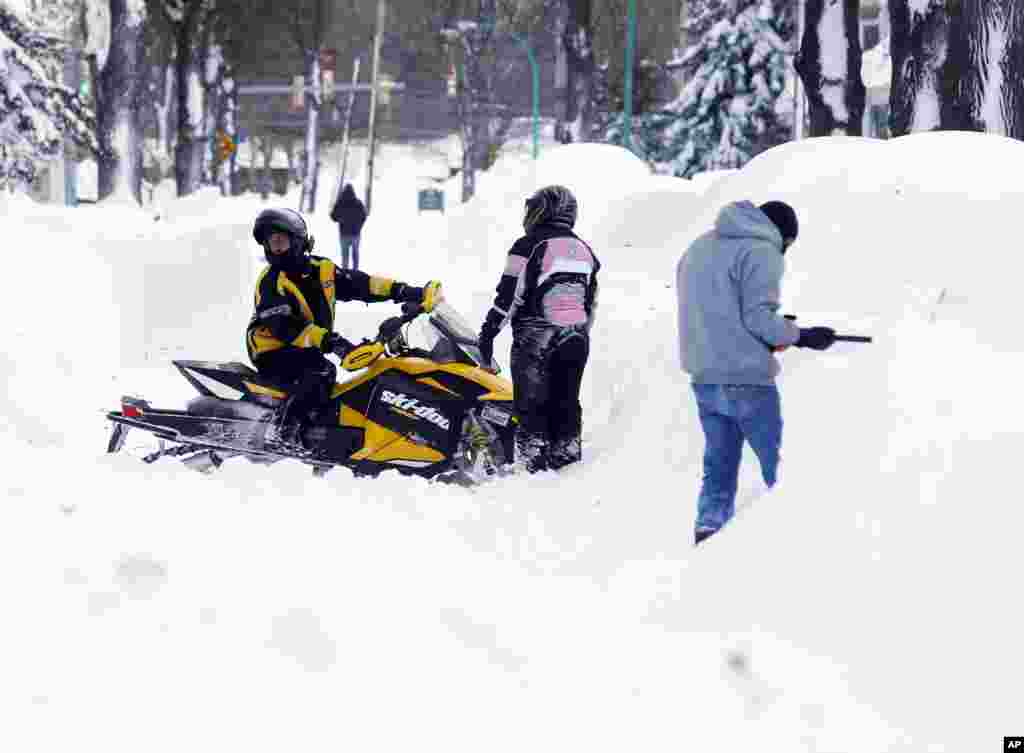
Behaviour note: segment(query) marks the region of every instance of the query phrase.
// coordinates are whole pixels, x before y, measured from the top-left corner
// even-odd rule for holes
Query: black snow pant
[[[304,348],[286,347],[262,354],[254,362],[260,374],[289,388],[289,397],[280,410],[279,417],[282,424],[295,421],[302,423],[308,420],[311,414],[327,402],[337,377],[337,367],[316,348]]]
[[[511,367],[519,426],[516,435],[516,461],[531,473],[548,469],[557,469],[581,460],[582,409],[579,399],[582,378],[589,354],[589,335],[585,325],[558,327],[546,323],[542,325],[524,324],[515,327],[511,357]]]

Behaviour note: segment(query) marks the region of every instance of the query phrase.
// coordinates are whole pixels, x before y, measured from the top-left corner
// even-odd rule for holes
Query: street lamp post
[[[382,35],[386,16],[386,8],[384,0],[378,0],[376,24],[373,48],[372,71],[371,78],[372,84],[369,117],[367,163],[366,169],[367,173],[365,192],[366,199],[365,204],[367,214],[371,213],[374,172],[374,159],[376,136],[376,113],[379,85],[379,73]]]
[[[531,69],[532,91],[532,159],[537,160],[539,150],[539,132],[540,110],[539,102],[540,94],[540,84],[539,67],[533,49],[526,39],[517,33],[511,32],[512,37],[525,49]]]

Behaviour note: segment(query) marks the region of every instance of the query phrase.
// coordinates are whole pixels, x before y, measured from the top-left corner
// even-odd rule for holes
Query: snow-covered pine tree
[[[39,163],[55,159],[61,153],[64,136],[71,138],[75,143],[96,151],[95,117],[74,91],[57,83],[57,72],[60,68],[63,45],[60,40],[46,35],[27,21],[14,13],[7,4],[0,4],[0,181],[26,185],[34,179]]]
[[[664,132],[675,119],[675,114],[663,111],[650,111],[633,117],[630,142],[630,151],[653,165],[658,166],[658,162],[665,154]],[[601,136],[603,142],[622,145],[625,126],[625,117],[622,111],[611,113],[602,129]]]
[[[686,21],[684,25],[687,33],[687,38],[695,44],[719,21],[727,15],[730,9],[729,3],[724,0],[691,0],[688,4]]]
[[[666,163],[669,171],[680,176],[689,177],[699,172],[740,167],[761,151],[784,140],[790,127],[778,110],[777,103],[784,93],[786,74],[786,42],[783,35],[791,26],[783,9],[784,0],[709,0],[696,4],[687,26],[693,35],[694,41],[684,54],[683,65],[689,79],[679,97],[662,112],[649,115],[643,128],[660,134],[661,147],[652,156],[657,163]]]

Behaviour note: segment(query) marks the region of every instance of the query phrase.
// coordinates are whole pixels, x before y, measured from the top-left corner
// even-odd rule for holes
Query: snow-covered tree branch
[[[691,77],[679,97],[663,112],[650,115],[645,126],[648,156],[656,162],[667,164],[674,174],[689,177],[698,172],[740,167],[759,152],[782,141],[789,125],[782,120],[777,105],[785,89],[787,44],[780,34],[783,18],[776,10],[773,0],[742,0],[733,6],[707,4],[702,13],[691,20],[695,27],[704,26],[706,30],[684,54],[681,62]],[[653,147],[653,130],[659,132],[660,148]]]
[[[34,178],[39,163],[56,158],[61,152],[65,135],[81,146],[96,150],[95,117],[74,91],[57,83],[56,76],[63,47],[58,39],[45,35],[12,12],[6,5],[0,4],[0,179],[26,184]]]

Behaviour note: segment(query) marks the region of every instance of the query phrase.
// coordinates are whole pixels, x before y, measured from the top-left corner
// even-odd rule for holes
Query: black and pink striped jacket
[[[556,327],[584,325],[589,329],[596,311],[598,286],[597,279],[600,264],[590,247],[564,225],[547,224],[537,226],[515,243],[509,252],[503,274],[496,288],[497,295],[483,325],[483,332],[493,337],[511,320],[513,326],[520,323],[545,324]]]

